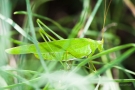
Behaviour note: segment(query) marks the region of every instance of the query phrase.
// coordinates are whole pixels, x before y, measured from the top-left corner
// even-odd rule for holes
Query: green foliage
[[[92,56],[95,52],[96,49],[99,49],[99,51],[103,50],[103,41],[98,41],[90,39],[84,38],[79,38],[67,39],[63,39],[58,35],[50,29],[44,24],[39,20],[38,19],[38,24],[40,28],[41,26],[41,30],[39,31],[41,34],[41,35],[46,42],[38,43],[38,46],[40,50],[40,53],[45,60],[50,60],[63,61],[72,60],[74,59],[87,57]],[[35,54],[35,56],[39,58],[37,50],[35,46],[35,44],[29,44],[31,45],[26,45],[13,48],[9,49],[6,50],[7,53],[14,54],[26,54],[31,53]],[[43,30],[42,29],[43,29],[41,25],[41,24],[55,35],[60,39],[61,39],[63,40],[54,40],[54,38],[49,35]],[[48,38],[49,42],[47,42],[47,41],[43,35],[44,33],[47,38]],[[52,39],[55,41],[50,41],[50,39]]]
[[[102,42],[100,41],[95,41],[90,39],[84,38],[75,38],[73,39],[66,39],[53,41],[40,43],[38,45],[40,49],[40,52],[44,59],[47,60],[54,60],[59,61],[72,60],[76,58],[80,58],[87,57],[90,55],[94,54],[95,50],[100,47],[102,47]],[[23,54],[32,53],[36,55],[38,57],[36,48],[34,44],[29,44],[31,45],[26,45],[13,48],[9,49],[8,49],[5,51],[11,54]]]
[[[129,11],[135,8],[133,7],[128,7],[134,5],[133,0],[112,0],[112,3],[110,4],[111,0],[76,0],[56,0],[52,1],[46,0],[34,0],[31,2],[29,0],[18,2],[20,1],[14,0],[8,5],[7,1],[1,0],[0,3],[2,8],[0,10],[0,20],[1,18],[0,27],[1,25],[0,34],[0,47],[1,51],[0,56],[0,79],[1,81],[0,86],[0,90],[4,90],[8,89],[15,90],[76,90],[104,90],[108,89],[113,90],[135,90],[134,67],[134,57],[135,47],[134,38],[135,34],[134,19],[134,15]],[[18,10],[20,6],[25,6],[26,3],[27,10],[15,11],[13,17],[17,18],[11,18],[12,13],[11,8],[17,7],[14,5],[19,5]],[[22,19],[24,20],[21,26],[17,24],[17,21],[21,21]],[[14,29],[8,28],[10,24]],[[25,15],[25,18],[20,17],[21,15]],[[129,5],[127,5],[127,1],[130,2]],[[102,35],[103,39],[99,39]],[[9,14],[7,15],[8,10],[9,10]],[[39,21],[40,18],[43,22]],[[77,12],[75,12],[75,7],[76,9]],[[55,6],[58,2],[59,4]],[[72,8],[74,9],[72,13]],[[34,55],[37,57],[35,59]],[[11,54],[7,54],[7,52]],[[104,33],[102,32],[107,31]]]

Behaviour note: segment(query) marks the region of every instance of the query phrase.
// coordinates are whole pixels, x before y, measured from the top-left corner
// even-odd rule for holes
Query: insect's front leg
[[[72,58],[71,54],[67,51],[65,51],[63,56],[63,60],[65,63],[66,67],[65,68],[66,70],[70,70],[72,67],[72,60],[69,59],[73,59]]]
[[[93,63],[92,64],[92,60],[91,59],[88,63],[88,67],[91,73],[96,71],[96,69]],[[87,56],[87,58],[91,57],[93,55],[92,51],[91,54]]]

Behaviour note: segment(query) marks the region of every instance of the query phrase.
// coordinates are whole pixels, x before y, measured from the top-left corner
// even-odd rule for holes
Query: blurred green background
[[[80,37],[81,30],[83,30],[86,23],[86,22],[91,14],[95,7],[95,6],[99,0],[85,0],[87,1],[79,0],[30,0],[31,2],[31,9],[33,13],[44,16],[46,18],[44,19],[40,19],[50,28],[56,32],[56,33],[64,38],[68,38],[70,35],[74,30],[78,30],[75,36],[73,34],[73,37]],[[106,30],[104,38],[104,49],[106,50],[116,46],[122,45],[130,43],[135,43],[135,0],[112,0],[106,17],[106,22],[105,26]],[[33,70],[38,71],[40,67],[40,62],[34,57],[31,54],[18,56],[9,55],[5,53],[5,49],[15,46],[21,45],[24,43],[31,43],[24,38],[12,27],[8,24],[1,20],[0,21],[0,47],[1,51],[0,56],[0,66],[6,68],[10,67],[11,68],[17,68],[25,70]],[[25,0],[0,0],[0,14],[4,15],[6,17],[10,18],[16,23],[20,26],[28,33],[30,33],[30,30],[28,30],[29,25],[28,23],[28,19],[27,15],[21,14],[14,14],[14,12],[21,11],[27,11],[26,2]],[[104,0],[103,0],[100,5],[96,13],[93,18],[92,22],[86,33],[84,37],[90,38],[96,40],[102,39],[100,37],[104,21],[104,16],[105,4]],[[135,54],[134,52],[131,56],[126,59],[121,63],[125,68],[135,72]],[[112,74],[114,78],[118,78],[123,79],[129,78],[127,75],[120,71],[119,70],[119,75],[117,75],[118,70],[112,69]],[[37,18],[38,18],[40,17],[35,17],[36,15],[33,17],[33,21],[38,41],[43,41],[38,31],[38,26],[36,22]],[[7,84],[9,85],[13,83],[13,77],[11,80],[10,75],[3,74],[1,71],[1,75],[5,80],[5,84],[2,86],[6,86],[6,82],[8,82]],[[128,49],[124,49],[124,50],[114,53],[109,54],[109,60],[114,60],[119,55],[127,50]],[[135,88],[132,84],[132,86],[122,86],[122,83],[120,86],[121,90],[134,90]],[[60,63],[57,63],[58,65],[57,69],[52,69],[55,70],[61,69]],[[60,26],[57,25],[50,20],[53,20],[58,23],[59,23]],[[56,37],[48,31],[46,31],[46,32],[54,37]],[[27,79],[33,75],[25,75]],[[109,0],[107,0],[106,4],[108,7],[109,3]],[[46,61],[47,65],[53,62]],[[78,23],[80,20],[80,26]],[[15,89],[17,90],[21,90],[22,89]],[[78,27],[76,28],[77,23]],[[41,71],[43,71],[42,68]],[[135,76],[132,77],[135,78]],[[22,90],[26,88],[22,87],[24,88]],[[28,87],[27,90],[29,90]],[[49,20],[47,19],[50,18]],[[22,76],[23,78],[23,73]]]

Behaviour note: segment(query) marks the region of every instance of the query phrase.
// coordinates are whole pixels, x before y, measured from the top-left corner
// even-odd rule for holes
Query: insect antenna
[[[108,1],[105,0],[105,6],[104,13],[104,17],[103,26],[101,31],[102,43],[104,39],[104,32],[106,31],[105,27],[106,19],[109,8],[112,1],[112,0],[109,1],[109,4],[106,8],[106,2]]]

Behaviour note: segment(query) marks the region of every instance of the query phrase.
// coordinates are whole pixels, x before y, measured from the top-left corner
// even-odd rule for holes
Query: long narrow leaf
[[[99,53],[83,61],[79,64],[78,65],[77,67],[79,67],[83,66],[88,62],[92,60],[102,56],[103,55],[105,55],[109,53],[121,50],[127,48],[131,47],[135,47],[135,44],[125,44],[127,45],[123,45],[112,48],[101,52],[102,53]]]
[[[109,64],[104,65],[102,68],[97,71],[94,75],[98,75],[102,73],[108,69],[114,66],[115,65],[120,63],[128,57],[134,52],[135,52],[135,47],[134,47],[130,49],[123,54],[121,55],[122,56],[114,60]]]

